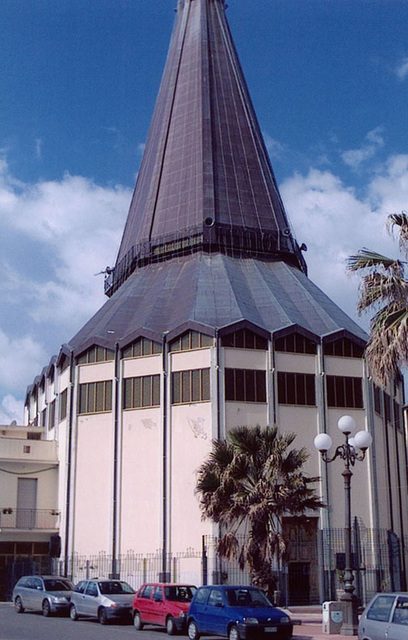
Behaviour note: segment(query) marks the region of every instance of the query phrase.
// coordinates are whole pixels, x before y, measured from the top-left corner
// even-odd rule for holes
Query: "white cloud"
[[[23,424],[24,412],[24,405],[23,401],[16,399],[13,395],[7,394],[3,399],[0,408],[0,425],[8,425],[15,421],[19,424]]]
[[[356,319],[356,304],[358,292],[358,278],[349,276],[346,272],[346,258],[364,246],[397,256],[398,248],[385,231],[385,221],[388,214],[400,211],[407,207],[408,197],[408,155],[392,156],[367,186],[366,198],[360,198],[335,175],[331,172],[312,169],[305,175],[297,174],[280,185],[282,196],[298,237],[299,243],[305,242],[308,248],[305,258],[309,267],[309,275],[315,283],[350,315]],[[368,319],[357,320],[367,328]]]
[[[358,170],[362,164],[373,158],[376,154],[379,148],[384,147],[384,139],[382,133],[382,127],[377,127],[367,134],[364,142],[360,148],[353,149],[344,151],[341,156],[345,164],[354,170]]]
[[[103,303],[103,276],[93,276],[114,261],[126,217],[132,191],[119,187],[102,187],[85,178],[67,174],[60,180],[28,185],[16,180],[9,171],[6,161],[0,157],[0,263],[2,267],[0,321],[0,399],[0,422],[9,422],[19,414],[26,387],[41,371],[63,342],[68,341]],[[345,265],[346,257],[365,246],[387,253],[396,254],[397,248],[385,231],[385,221],[388,214],[406,209],[408,201],[408,155],[393,155],[379,168],[366,185],[364,198],[347,185],[331,170],[310,169],[305,175],[297,173],[279,187],[299,240],[308,246],[306,257],[311,279],[349,314],[355,318],[359,278],[347,276]],[[382,131],[376,128],[366,136],[366,144],[381,145]]]
[[[38,375],[48,363],[52,354],[47,353],[46,345],[42,344],[33,337],[29,335],[25,335],[20,338],[13,338],[6,334],[4,331],[0,330],[0,387],[4,387],[12,391],[24,394],[27,385],[31,382],[35,375]],[[46,336],[41,336],[42,340],[46,341]]]
[[[103,277],[94,275],[114,263],[132,192],[122,187],[101,187],[89,179],[67,174],[59,181],[44,181],[32,185],[16,180],[11,173],[4,157],[0,157],[0,264],[2,276],[0,283],[2,304],[0,308],[0,386],[4,391],[24,394],[26,387],[48,362],[50,358],[63,342],[68,341],[72,336],[106,300],[103,293]]]
[[[399,62],[395,69],[395,72],[397,76],[400,80],[405,80],[408,76],[408,56],[404,56]]]
[[[276,139],[264,132],[262,133],[264,140],[268,153],[271,158],[281,157],[286,148]]]

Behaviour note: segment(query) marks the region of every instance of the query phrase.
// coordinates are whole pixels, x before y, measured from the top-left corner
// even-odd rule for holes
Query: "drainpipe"
[[[216,411],[216,438],[220,440],[222,436],[221,431],[221,383],[220,360],[220,342],[219,331],[217,328],[216,331],[215,337],[216,343],[215,353],[216,387],[216,404],[217,402]],[[224,436],[225,434],[225,426],[224,428]]]
[[[64,563],[65,567],[63,576],[68,577],[68,563],[71,522],[70,514],[71,510],[72,476],[72,461],[73,453],[72,449],[73,445],[73,426],[74,404],[75,367],[73,349],[70,352],[70,372],[69,395],[68,429],[68,444],[67,448],[68,452],[66,474],[66,511],[65,534]],[[73,553],[73,548],[70,552]]]
[[[115,359],[114,382],[114,393],[113,397],[114,407],[114,448],[113,471],[113,494],[112,517],[112,556],[111,573],[113,579],[119,578],[117,567],[117,549],[118,527],[118,502],[119,480],[118,476],[119,470],[119,428],[120,390],[120,352],[118,342],[115,345]]]
[[[162,390],[162,472],[163,476],[162,481],[162,547],[162,581],[166,583],[167,569],[168,537],[168,480],[167,476],[168,470],[167,439],[168,433],[168,386],[169,382],[168,377],[168,351],[166,339],[167,332],[162,335],[162,375],[163,379]]]

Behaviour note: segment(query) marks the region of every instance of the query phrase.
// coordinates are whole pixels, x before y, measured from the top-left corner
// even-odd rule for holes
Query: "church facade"
[[[353,468],[352,494],[355,570],[369,592],[406,586],[406,546],[408,529],[407,446],[401,411],[404,403],[402,379],[384,390],[375,386],[363,361],[367,334],[309,280],[303,250],[296,242],[283,205],[229,29],[223,0],[178,0],[175,27],[146,146],[116,263],[105,279],[106,303],[60,351],[26,390],[26,423],[41,428],[44,438],[58,441],[58,509],[60,513],[61,570],[75,579],[79,576],[77,558],[109,557],[109,573],[139,585],[141,574],[123,570],[125,558],[160,557],[155,578],[193,581],[231,581],[232,575],[209,548],[220,532],[211,522],[202,520],[195,489],[196,471],[211,449],[212,439],[225,437],[231,427],[242,425],[277,425],[281,432],[296,432],[295,447],[306,447],[311,455],[304,471],[321,479],[317,489],[328,507],[311,515],[307,535],[289,519],[285,524],[290,554],[283,570],[287,602],[301,604],[333,599],[333,588],[341,585],[344,503],[341,462],[325,465],[312,445],[316,434],[328,432],[336,444],[342,444],[336,421],[346,413],[374,437],[365,461]]]

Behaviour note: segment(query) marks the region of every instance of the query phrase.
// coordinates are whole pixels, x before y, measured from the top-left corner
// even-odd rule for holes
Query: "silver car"
[[[364,611],[360,618],[358,630],[358,636],[359,640],[407,640],[408,636],[408,593],[378,593],[371,601]]]
[[[70,603],[70,599],[73,586],[66,578],[58,576],[23,576],[18,581],[13,589],[12,599],[17,613],[22,613],[27,609],[42,611],[43,615],[47,617],[52,614],[61,613],[68,614]]]
[[[130,623],[132,619],[131,615],[133,598],[135,593],[134,589],[126,582],[117,580],[100,579],[96,578],[91,580],[86,580],[79,582],[72,593],[70,608],[70,616],[72,620],[76,620],[80,617],[93,618],[97,618],[101,624],[107,624],[110,620],[117,619],[123,619]]]

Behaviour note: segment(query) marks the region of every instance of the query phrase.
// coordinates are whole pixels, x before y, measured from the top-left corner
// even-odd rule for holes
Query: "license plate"
[[[277,631],[277,627],[265,627],[265,632],[268,633],[276,633]]]

